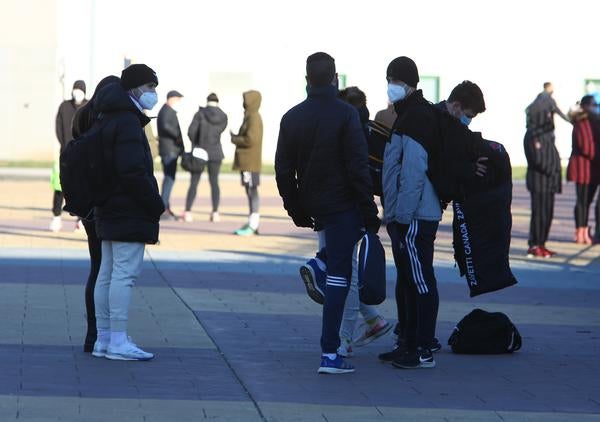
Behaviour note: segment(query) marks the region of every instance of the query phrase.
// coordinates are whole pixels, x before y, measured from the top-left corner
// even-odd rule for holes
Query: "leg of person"
[[[53,204],[52,208],[53,218],[50,225],[50,231],[57,232],[61,230],[62,226],[62,221],[61,216],[62,210],[63,196],[63,192],[55,190],[53,194]]]
[[[94,345],[92,354],[96,357],[105,357],[110,340],[110,316],[109,297],[110,285],[112,277],[113,267],[113,253],[111,241],[101,241],[101,263],[94,291],[94,302],[97,331],[97,339]]]
[[[337,351],[340,345],[340,339],[339,334],[344,307],[352,273],[352,253],[356,244],[362,235],[362,219],[357,209],[331,215],[323,219],[327,248],[327,281],[323,311],[321,345],[323,353],[319,373],[338,373],[353,372],[354,368],[337,355]]]
[[[407,337],[408,353],[393,362],[394,367],[407,369],[416,368],[431,368],[436,365],[431,351],[431,347],[434,338],[439,306],[439,299],[433,265],[434,243],[439,223],[434,221],[414,220],[411,224],[406,239],[407,253],[410,259],[411,277],[411,291],[409,297],[409,320]],[[414,299],[415,309],[411,309],[413,305],[410,300]],[[416,325],[411,319],[416,316]]]
[[[597,187],[597,185],[588,184],[586,189],[585,206],[585,214],[584,216],[585,220],[585,224],[583,227],[582,233],[584,238],[584,243],[590,245],[594,244],[594,237],[591,233],[591,229],[589,223],[589,210],[593,202]]]
[[[326,280],[326,271],[325,242],[325,231],[322,230],[317,231],[319,251],[314,258],[309,259],[306,263],[299,268],[299,273],[309,297],[318,304],[322,305],[324,303],[324,299]]]
[[[94,291],[100,268],[101,263],[102,249],[101,241],[98,239],[95,228],[95,222],[91,221],[83,220],[83,224],[87,234],[88,240],[88,246],[90,258],[90,271],[85,289],[85,299],[87,319],[87,332],[84,345],[84,352],[91,353],[97,338],[97,332],[94,299]]]
[[[595,210],[594,215],[595,213],[595,226],[594,241],[596,242],[600,242],[600,189],[598,189],[598,185],[594,185],[594,195],[591,196],[595,196],[597,189],[599,193],[596,199]]]
[[[163,167],[164,179],[163,179],[161,196],[167,213],[172,215],[172,212],[170,208],[170,198],[175,181],[175,177],[177,168],[177,157],[172,158],[166,158],[162,160]]]
[[[543,228],[544,202],[546,193],[542,192],[531,192],[531,215],[529,235],[529,248],[526,255],[530,258],[537,257],[544,257],[544,253],[542,249],[542,243],[544,228]]]
[[[338,354],[343,357],[351,357],[355,354],[352,349],[353,340],[353,336],[359,311],[359,304],[360,304],[358,288],[358,255],[359,249],[357,244],[352,252],[352,270],[350,280],[350,284],[344,306],[341,326],[339,332],[340,342],[340,346],[337,351]]]
[[[189,222],[193,221],[191,210],[197,194],[197,188],[199,183],[201,179],[202,172],[197,172],[191,173],[190,184],[187,192],[184,216],[184,221]]]
[[[106,358],[113,360],[151,360],[155,355],[144,351],[135,345],[127,336],[127,327],[129,310],[133,287],[141,272],[145,246],[143,243],[123,242],[113,242],[113,271],[109,295],[110,319],[110,327],[111,331],[110,342],[107,349]]]
[[[220,198],[219,176],[221,165],[221,161],[208,161],[208,170],[209,180],[211,191],[212,210],[210,220],[213,222],[219,222],[220,220],[219,212]]]
[[[548,192],[544,194],[543,200],[542,229],[542,234],[541,245],[544,252],[545,252],[544,257],[548,258],[557,254],[555,252],[546,249],[545,244],[549,237],[550,229],[552,224],[554,213],[555,194],[552,192]]]
[[[587,226],[587,221],[585,217],[585,210],[587,201],[586,197],[588,193],[587,185],[578,183],[575,185],[576,199],[576,203],[574,209],[574,214],[576,231],[575,236],[575,242],[579,244],[585,243],[583,232],[583,228]]]

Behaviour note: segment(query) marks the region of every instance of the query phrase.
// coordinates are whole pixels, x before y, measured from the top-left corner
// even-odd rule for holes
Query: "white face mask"
[[[81,103],[85,98],[85,94],[82,90],[78,89],[74,89],[72,92],[72,96],[75,102],[77,103]]]
[[[155,107],[158,102],[158,97],[156,92],[142,92],[142,93],[138,99],[139,102],[143,109],[150,110],[151,110]]]
[[[389,83],[388,82],[388,87],[387,92],[389,101],[393,104],[404,99],[406,96],[406,90],[403,86],[395,84]]]

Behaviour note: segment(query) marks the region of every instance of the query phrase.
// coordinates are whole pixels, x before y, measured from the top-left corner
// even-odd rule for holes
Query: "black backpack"
[[[386,270],[385,251],[377,234],[367,232],[360,242],[358,257],[358,285],[360,302],[369,305],[379,305],[386,299]]]
[[[496,354],[511,353],[520,349],[522,345],[522,339],[517,329],[511,321],[504,313],[498,312],[487,312],[481,309],[475,309],[467,315],[458,323],[450,337],[447,344],[451,346],[453,352],[459,354]]]
[[[112,164],[112,149],[105,146],[101,136],[105,121],[101,114],[90,129],[77,138],[69,142],[60,156],[60,181],[65,200],[65,205],[63,209],[73,215],[83,218],[89,218],[95,206],[102,205],[107,199],[115,184],[115,178]]]
[[[389,141],[391,133],[391,129],[380,122],[374,121],[369,121],[367,125],[368,133],[367,139],[368,145],[368,165],[373,184],[374,195],[381,197],[383,195],[382,172],[385,147]]]

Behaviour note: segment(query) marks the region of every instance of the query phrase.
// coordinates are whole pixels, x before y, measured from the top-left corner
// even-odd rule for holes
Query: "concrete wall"
[[[23,108],[20,87],[30,88],[35,80],[38,102],[35,127],[22,133],[9,123],[7,136],[22,147],[0,148],[0,159],[52,158],[52,123],[62,88],[57,75],[59,65],[64,68],[66,89],[61,93],[67,96],[72,80],[85,78],[91,92],[98,79],[109,74],[120,74],[125,57],[148,64],[158,72],[161,99],[172,88],[186,95],[179,118],[185,132],[194,113],[210,91],[219,93],[222,107],[230,116],[230,129],[237,131],[242,119],[241,91],[258,88],[263,94],[264,160],[273,162],[280,115],[304,97],[304,62],[307,55],[320,49],[335,56],[339,72],[347,75],[347,85],[357,85],[366,92],[372,114],[386,105],[385,69],[389,61],[399,55],[408,55],[416,61],[422,75],[440,76],[440,95],[444,98],[458,82],[469,79],[479,84],[485,93],[488,111],[472,123],[472,128],[506,145],[515,164],[523,164],[524,110],[547,80],[554,82],[558,104],[566,111],[584,92],[584,78],[600,78],[600,56],[589,52],[582,42],[582,23],[586,16],[599,16],[600,1],[576,0],[568,3],[533,0],[509,8],[505,2],[480,2],[468,0],[416,2],[410,4],[389,0],[373,1],[324,1],[282,2],[224,0],[220,2],[96,0],[10,1],[9,13],[24,19],[26,4],[41,4],[45,16],[56,16],[55,22],[44,18],[32,25],[4,16],[12,30],[28,32],[29,44],[2,37],[2,63],[9,63],[10,78],[3,68],[2,87],[11,86],[11,96],[1,106],[14,123],[27,121],[33,110]],[[568,157],[570,150],[570,126],[557,120],[557,138],[562,157]],[[7,60],[5,51],[28,57],[19,68]],[[223,136],[225,152],[230,160],[233,152],[228,136]]]

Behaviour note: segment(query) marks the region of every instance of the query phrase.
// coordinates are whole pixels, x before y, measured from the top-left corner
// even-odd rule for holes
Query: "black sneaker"
[[[397,368],[407,369],[431,368],[435,367],[435,362],[431,350],[420,348],[415,351],[409,351],[405,353],[400,357],[392,362],[392,365]]]
[[[438,339],[436,338],[434,338],[432,342],[430,347],[430,351],[434,353],[440,351],[442,347],[442,346]]]
[[[393,350],[392,351],[379,354],[378,357],[382,362],[392,362],[400,358],[405,354],[407,350],[404,344],[396,344]]]

